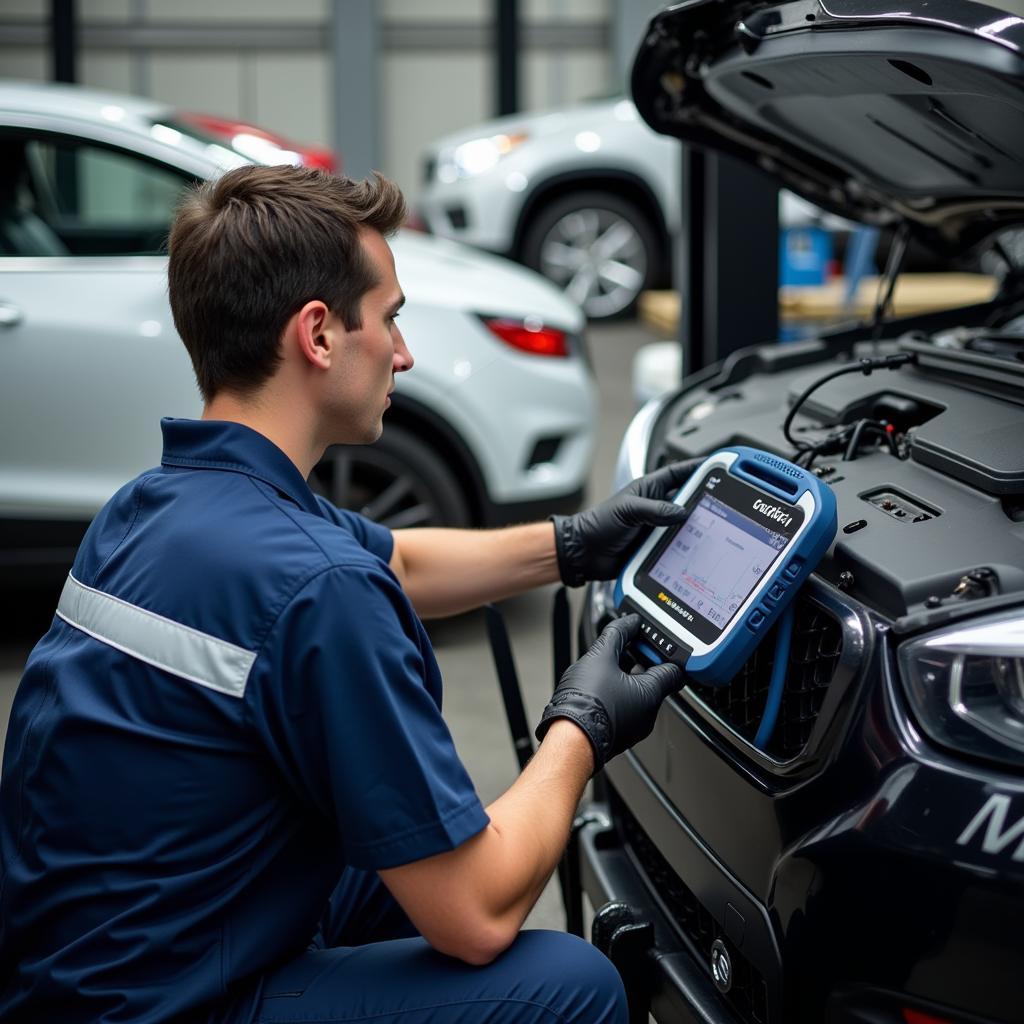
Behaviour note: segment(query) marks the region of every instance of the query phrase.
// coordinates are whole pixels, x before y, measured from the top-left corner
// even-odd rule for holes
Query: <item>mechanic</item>
[[[0,1017],[6,1022],[208,1022],[376,1020],[623,1021],[627,1013],[619,975],[595,948],[565,933],[519,930],[557,863],[586,781],[605,761],[649,733],[662,699],[683,681],[672,664],[628,676],[618,663],[637,617],[612,624],[564,677],[538,725],[539,751],[510,789],[484,811],[441,719],[441,677],[420,618],[457,613],[561,578],[572,585],[616,574],[644,524],[677,522],[682,510],[661,500],[688,474],[685,466],[659,470],[586,513],[500,530],[386,529],[315,495],[305,481],[329,444],[373,442],[379,435],[396,374],[414,365],[396,321],[403,299],[387,240],[406,215],[400,190],[379,175],[360,183],[300,167],[244,167],[187,195],[170,235],[169,300],[206,404],[201,421],[164,419],[162,464],[123,487],[97,516],[81,545],[51,627],[30,656],[11,714],[0,791]]]

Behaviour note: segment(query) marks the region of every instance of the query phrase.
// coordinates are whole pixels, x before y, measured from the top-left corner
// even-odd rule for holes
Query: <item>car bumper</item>
[[[501,255],[511,255],[518,221],[526,193],[513,191],[490,173],[477,178],[461,180],[450,184],[434,181],[426,186],[416,205],[416,213],[430,233],[482,248]]]
[[[869,646],[863,653],[870,668],[846,690],[856,712],[847,741],[825,758],[797,783],[766,775],[713,732],[680,701],[667,701],[651,739],[609,763],[601,811],[610,824],[581,835],[581,876],[595,908],[610,900],[628,903],[635,919],[653,921],[651,1009],[656,1018],[756,1024],[906,1024],[907,1015],[957,1024],[1019,1020],[1024,993],[1020,972],[1023,854],[1016,856],[1024,793],[1019,777],[939,752],[919,740],[901,711],[890,653]],[[738,989],[721,996],[713,986],[710,955],[714,941],[722,939],[732,958]],[[976,821],[995,793],[1006,803],[1006,817],[986,831]],[[585,614],[580,642],[586,647],[594,632]]]
[[[592,461],[599,407],[597,393],[591,372],[581,359],[548,359],[527,355],[501,353],[501,358],[481,359],[481,366],[457,386],[434,386],[431,407],[440,411],[446,423],[467,448],[481,476],[481,492],[488,506],[482,520],[491,523],[522,521],[540,510],[544,515],[563,510],[559,503],[565,500],[570,504],[585,485]],[[425,406],[431,396],[415,389],[421,382],[411,380],[398,394]]]
[[[607,805],[596,804],[579,834],[582,885],[596,910],[613,903],[624,904],[634,921],[650,924],[652,942],[640,953],[646,964],[631,981],[631,986],[643,985],[643,993],[631,992],[631,997],[643,1000],[656,1020],[692,1024],[738,1024],[738,1019],[724,1002],[711,981],[707,971],[677,935],[645,883],[630,854],[609,823]],[[604,949],[616,959],[615,950]]]

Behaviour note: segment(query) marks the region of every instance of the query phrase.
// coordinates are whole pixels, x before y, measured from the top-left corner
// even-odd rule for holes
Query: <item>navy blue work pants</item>
[[[552,1024],[624,1024],[628,1016],[622,982],[612,964],[590,944],[568,934],[546,931],[525,931],[491,964],[477,968],[436,952],[419,935],[378,878],[372,873],[345,871],[310,950],[268,975],[255,1020],[261,1024],[361,1022],[406,1024],[492,1022]]]

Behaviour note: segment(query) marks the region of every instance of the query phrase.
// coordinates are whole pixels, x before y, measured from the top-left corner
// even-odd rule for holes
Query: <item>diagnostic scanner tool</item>
[[[616,582],[615,601],[620,614],[640,613],[642,638],[634,645],[645,662],[675,661],[701,683],[724,684],[736,674],[828,549],[837,531],[836,501],[831,489],[814,475],[776,455],[739,445],[715,452],[692,475],[673,500],[689,512],[683,524],[654,528]]]

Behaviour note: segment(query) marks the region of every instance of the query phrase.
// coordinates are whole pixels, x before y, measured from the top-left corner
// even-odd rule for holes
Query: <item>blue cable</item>
[[[763,750],[771,738],[777,721],[784,688],[795,615],[795,604],[790,604],[783,612],[778,622],[773,667],[764,712],[754,739],[754,745]]]

